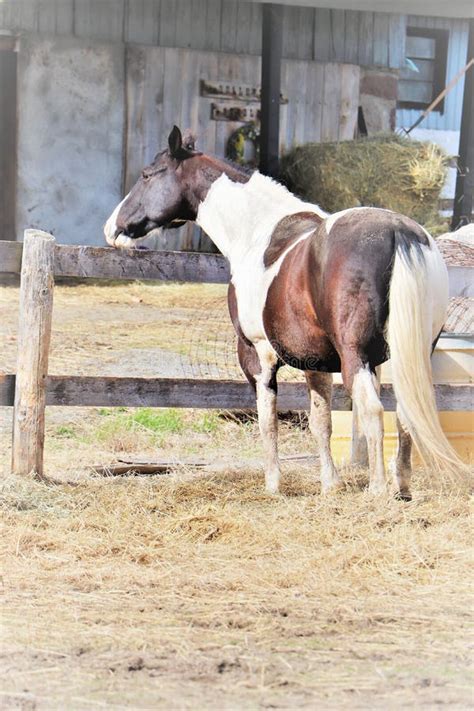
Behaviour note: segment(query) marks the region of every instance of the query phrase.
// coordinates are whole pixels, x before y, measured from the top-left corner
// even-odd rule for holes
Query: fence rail
[[[0,242],[0,273],[21,274],[20,291],[20,325],[18,339],[17,373],[0,375],[0,406],[14,406],[12,470],[18,474],[43,473],[44,413],[46,406],[157,407],[178,407],[246,410],[255,408],[255,395],[246,381],[158,378],[154,379],[47,375],[54,283],[54,277],[74,277],[119,280],[149,280],[212,283],[227,283],[230,277],[228,263],[221,255],[177,252],[128,251],[120,252],[112,248],[81,247],[56,244],[52,235],[36,230],[26,230],[24,243]],[[473,390],[471,385],[448,385],[435,385],[438,409],[444,411],[463,411],[472,409]],[[282,383],[279,387],[278,408],[283,411],[308,409],[308,397],[305,383]],[[335,385],[332,406],[334,410],[352,410],[351,400],[342,385]],[[391,385],[382,385],[381,398],[386,411],[396,409]]]
[[[228,262],[222,255],[190,252],[157,251],[145,250],[119,250],[109,247],[74,246],[54,244],[53,272],[55,277],[72,277],[117,280],[150,280],[207,283],[228,283],[230,275]],[[23,243],[13,242],[0,242],[0,273],[21,274]]]
[[[80,376],[47,376],[45,383],[46,406],[125,407],[161,407],[209,409],[255,410],[255,393],[246,381],[205,379]],[[438,411],[471,411],[473,403],[473,387],[467,384],[439,384],[435,386]],[[278,407],[280,411],[307,411],[309,403],[306,383],[283,383],[278,384]],[[0,406],[13,406],[15,394],[15,374],[0,375]],[[332,411],[351,411],[351,399],[342,385],[336,383],[333,387]],[[380,397],[385,411],[394,411],[396,404],[391,384],[382,384]]]

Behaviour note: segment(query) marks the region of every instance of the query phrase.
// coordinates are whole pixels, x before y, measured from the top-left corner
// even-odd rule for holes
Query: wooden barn
[[[202,149],[225,156],[230,136],[247,123],[258,119],[260,103],[263,3],[232,0],[0,0],[0,239],[20,239],[25,227],[38,227],[54,233],[59,243],[102,244],[102,225],[114,205],[135,180],[140,169],[163,144],[173,123],[196,130]],[[429,3],[431,16],[420,15],[427,4],[421,1],[287,0],[281,9],[282,27],[279,151],[283,151],[300,142],[352,139],[357,129],[361,111],[369,133],[412,124],[436,94],[466,63],[471,1],[461,0],[447,4],[439,0]],[[438,109],[432,113],[418,131],[442,134],[457,153],[464,82],[462,78]],[[194,229],[169,232],[160,245],[168,248],[207,249],[210,243]],[[252,141],[243,144],[252,158]]]

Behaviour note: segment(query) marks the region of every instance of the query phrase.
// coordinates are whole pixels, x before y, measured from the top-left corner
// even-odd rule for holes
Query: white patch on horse
[[[131,238],[124,235],[120,235],[116,237],[117,226],[116,222],[117,222],[118,215],[123,204],[128,198],[130,193],[129,192],[116,207],[104,225],[104,233],[106,241],[110,246],[119,247],[128,247],[132,245],[133,241]]]
[[[210,237],[230,262],[233,283],[235,287],[240,325],[243,332],[250,341],[255,342],[266,338],[263,325],[263,312],[269,287],[277,274],[286,255],[302,240],[307,238],[315,230],[310,230],[288,247],[271,267],[266,269],[264,265],[264,254],[269,244],[276,225],[286,216],[300,212],[312,212],[324,218],[326,214],[318,206],[307,203],[297,198],[281,185],[257,172],[247,183],[234,183],[224,174],[214,182],[199,209],[196,222]]]

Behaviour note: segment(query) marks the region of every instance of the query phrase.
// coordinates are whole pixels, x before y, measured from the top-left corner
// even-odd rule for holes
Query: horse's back
[[[341,211],[330,216],[322,223],[318,232],[319,242],[336,251],[341,250],[344,246],[353,255],[358,254],[374,256],[373,251],[393,255],[395,234],[403,234],[408,241],[428,246],[429,238],[425,230],[414,220],[401,214],[386,209],[371,207],[358,207]]]

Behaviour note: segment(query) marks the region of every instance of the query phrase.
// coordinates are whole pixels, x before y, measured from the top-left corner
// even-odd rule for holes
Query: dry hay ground
[[[313,466],[286,463],[282,496],[270,497],[263,492],[262,473],[254,466],[237,467],[234,463],[261,457],[256,423],[225,419],[212,412],[65,409],[48,411],[46,466],[50,476],[76,480],[76,486],[64,483],[53,486],[8,476],[10,430],[6,412],[0,430],[0,468],[2,472],[2,709],[162,709],[365,708],[466,708],[472,703],[472,679],[469,675],[472,643],[472,530],[468,491],[451,483],[443,486],[426,471],[416,471],[413,503],[372,500],[364,490],[367,473],[344,469],[345,491],[322,498]],[[185,298],[186,293],[131,287],[58,289],[55,357],[58,373],[62,358],[76,372],[100,362],[107,350],[113,367],[123,361],[129,325],[122,326],[124,338],[115,342],[114,312],[154,330],[151,307],[139,299]],[[229,462],[221,472],[199,474],[180,468],[172,476],[99,479],[87,473],[87,464],[108,461],[122,453],[207,457]],[[311,448],[308,432],[282,422],[282,452],[294,454]],[[15,338],[13,316],[16,290],[2,290],[2,337]],[[124,307],[131,297],[138,299],[133,317]],[[188,303],[168,304],[169,309],[190,308]],[[132,355],[123,367],[139,368]],[[172,350],[164,332],[160,347]]]

